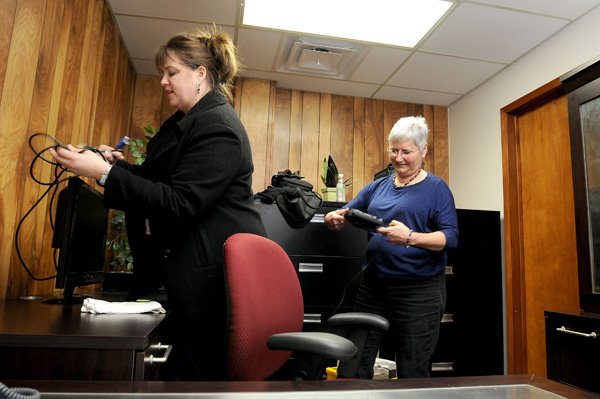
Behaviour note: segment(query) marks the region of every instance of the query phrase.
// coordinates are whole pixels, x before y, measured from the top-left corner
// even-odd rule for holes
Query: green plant
[[[337,184],[339,173],[336,164],[330,154],[328,158],[324,158],[322,165],[322,169],[321,178],[326,187],[334,188]],[[352,183],[349,183],[350,177],[343,182],[347,187]]]
[[[110,220],[110,233],[109,238],[106,243],[110,261],[111,270],[118,271],[130,271],[133,267],[133,259],[125,227],[125,214],[123,211],[115,210],[111,210],[112,216]]]
[[[133,259],[126,231],[125,212],[118,210],[113,210],[110,222],[110,233],[106,243],[107,249],[109,253],[110,265],[112,270],[123,271],[121,270],[131,271],[133,268]],[[145,149],[148,142],[156,133],[155,129],[149,125],[144,127],[145,135],[141,138],[135,139],[131,139],[128,145],[130,155],[132,156],[135,164],[140,165],[144,160],[146,156]]]
[[[157,131],[149,125],[148,125],[143,128],[146,133],[142,138],[134,139],[130,140],[128,146],[131,154],[134,159],[135,164],[140,165],[144,160],[146,155],[145,152],[145,148],[148,142],[154,135]]]

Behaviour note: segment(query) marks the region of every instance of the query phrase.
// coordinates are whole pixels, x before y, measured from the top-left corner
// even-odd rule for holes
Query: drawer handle
[[[309,314],[305,313],[304,316],[304,323],[321,323],[321,314],[312,314],[314,313]]]
[[[158,343],[150,346],[149,348],[156,351],[160,351],[164,350],[164,353],[162,357],[156,357],[152,354],[144,358],[144,362],[152,366],[155,363],[165,363],[168,359],[170,355],[172,349],[172,345],[165,345]]]
[[[325,221],[325,214],[316,213],[310,221],[310,223],[324,223]]]
[[[301,262],[300,264],[299,262],[299,272],[307,272],[322,273],[324,269],[324,264],[322,263],[305,263]]]
[[[454,370],[453,366],[453,362],[432,362],[431,369],[435,372],[451,372]]]
[[[556,328],[556,331],[563,333],[580,336],[583,337],[595,339],[598,335],[594,332],[589,333],[585,333],[568,329],[563,326],[562,326],[558,328]]]
[[[443,323],[452,323],[454,322],[453,318],[453,314],[444,314],[441,321]]]

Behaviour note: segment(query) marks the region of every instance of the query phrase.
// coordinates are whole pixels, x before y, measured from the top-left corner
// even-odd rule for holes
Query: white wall
[[[449,159],[450,185],[458,208],[493,210],[503,211],[502,149],[501,142],[500,109],[548,82],[600,55],[600,6],[565,28],[553,37],[484,84],[449,107]]]

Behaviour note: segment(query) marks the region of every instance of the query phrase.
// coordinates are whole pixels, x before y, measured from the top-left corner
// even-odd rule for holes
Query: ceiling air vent
[[[297,41],[292,46],[286,63],[286,69],[290,71],[302,72],[343,78],[352,64],[352,60],[357,53],[356,49],[349,47],[340,47]]]

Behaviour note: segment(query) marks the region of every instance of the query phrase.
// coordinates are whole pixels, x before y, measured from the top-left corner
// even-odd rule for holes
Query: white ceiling
[[[234,37],[245,69],[241,76],[277,81],[277,87],[406,102],[448,106],[483,83],[599,4],[600,0],[455,0],[453,6],[438,25],[413,49],[375,45],[369,43],[337,40],[295,33],[241,26],[241,0],[107,0],[116,20],[137,74],[156,75],[153,58],[156,48],[167,41],[173,34],[198,27],[198,25],[215,23]],[[309,50],[305,55],[322,56],[332,55],[312,51],[316,48],[325,48],[337,53],[336,47],[349,54],[334,72],[315,70],[288,64],[288,57],[296,42],[303,43]]]

